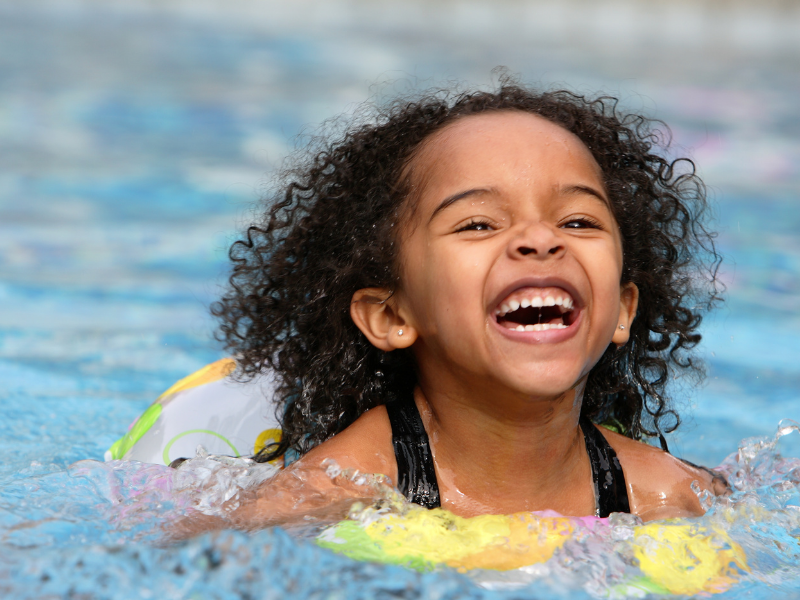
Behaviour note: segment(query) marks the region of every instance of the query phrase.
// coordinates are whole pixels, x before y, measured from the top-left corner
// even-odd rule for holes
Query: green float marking
[[[162,411],[162,405],[159,403],[154,403],[142,414],[127,433],[113,444],[109,449],[113,460],[119,460],[126,454],[153,425],[159,417]]]
[[[171,439],[164,449],[162,457],[165,465],[169,465],[171,461],[169,459],[169,451],[174,443],[185,436],[194,433],[205,433],[217,437],[227,444],[232,450],[235,456],[239,457],[240,455],[238,451],[230,441],[219,433],[210,430],[202,429],[195,429],[191,430],[188,430],[181,433]]]
[[[316,545],[346,556],[355,560],[401,565],[423,572],[435,570],[437,564],[427,559],[413,554],[413,548],[409,548],[409,554],[400,556],[386,553],[384,540],[371,538],[360,523],[350,520],[345,520],[322,532],[315,540]],[[396,548],[396,543],[392,544]]]

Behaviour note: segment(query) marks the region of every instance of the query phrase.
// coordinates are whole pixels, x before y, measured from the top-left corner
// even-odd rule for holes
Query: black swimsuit
[[[420,415],[412,396],[386,404],[392,431],[392,436],[398,472],[398,489],[409,501],[427,508],[438,508],[441,504],[432,453]],[[616,454],[604,437],[588,419],[581,417],[580,424],[591,465],[596,499],[596,517],[606,517],[613,512],[629,513],[630,509],[624,475]]]

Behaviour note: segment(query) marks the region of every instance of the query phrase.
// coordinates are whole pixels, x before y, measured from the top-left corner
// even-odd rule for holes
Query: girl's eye
[[[457,232],[468,231],[490,231],[494,229],[493,225],[489,222],[484,220],[475,219],[460,227],[456,230]]]
[[[587,217],[578,217],[570,220],[562,224],[561,227],[567,229],[603,229],[600,223]]]

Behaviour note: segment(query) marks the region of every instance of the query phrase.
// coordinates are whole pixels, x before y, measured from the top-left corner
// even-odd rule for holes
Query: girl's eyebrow
[[[610,208],[608,200],[603,193],[589,186],[577,184],[579,185],[575,185],[567,186],[561,189],[561,193],[565,195],[578,194],[587,194],[595,197],[601,201],[605,205]]]
[[[445,198],[436,208],[433,212],[429,220],[429,224],[438,213],[459,201],[474,195],[494,193],[494,188],[474,188],[465,191],[459,192]],[[564,187],[560,190],[563,195],[582,194],[587,194],[596,198],[608,207],[609,203],[603,193],[587,185],[576,184]]]
[[[429,220],[429,224],[437,214],[441,211],[458,201],[473,195],[491,193],[493,190],[489,188],[476,188],[457,193],[447,197],[439,204],[433,212]]]

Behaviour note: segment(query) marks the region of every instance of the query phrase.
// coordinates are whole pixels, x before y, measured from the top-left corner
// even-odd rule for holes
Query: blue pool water
[[[165,549],[150,544],[155,507],[117,527],[107,489],[109,478],[128,484],[143,473],[76,461],[97,459],[157,395],[177,379],[221,356],[207,309],[225,278],[227,246],[248,218],[262,186],[303,128],[350,109],[369,96],[454,80],[488,84],[493,66],[504,64],[528,81],[620,95],[627,105],[663,119],[672,126],[677,150],[695,158],[715,200],[727,302],[704,326],[709,376],[703,388],[676,386],[686,423],[669,441],[676,454],[707,465],[718,465],[745,437],[773,435],[781,418],[800,420],[800,109],[800,44],[789,34],[800,22],[792,7],[749,13],[741,6],[722,15],[681,4],[657,16],[659,27],[640,34],[652,21],[635,3],[619,3],[615,20],[579,2],[484,5],[331,2],[315,7],[264,2],[174,4],[166,8],[142,1],[0,3],[0,453],[0,596],[12,598],[331,598],[508,598],[588,596],[586,589],[559,578],[509,591],[485,590],[455,571],[421,575],[398,568],[356,563],[275,531],[205,537]],[[759,526],[785,545],[760,575],[723,596],[770,598],[800,594],[800,572],[784,566],[798,563],[797,538],[764,522]],[[800,456],[796,433],[781,443],[784,455]]]

